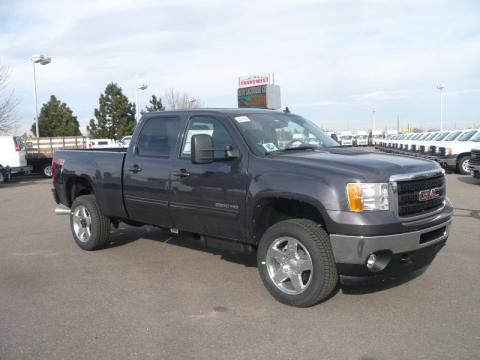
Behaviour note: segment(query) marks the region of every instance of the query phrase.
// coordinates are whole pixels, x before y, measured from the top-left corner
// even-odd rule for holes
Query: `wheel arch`
[[[280,221],[296,218],[302,218],[311,220],[319,224],[328,232],[328,217],[324,208],[321,203],[316,200],[303,195],[269,194],[256,199],[252,208],[250,221],[251,231],[251,241],[257,246],[264,232],[272,225]]]
[[[66,192],[68,207],[71,207],[75,198],[80,197],[78,196],[84,195],[95,194],[94,188],[92,182],[88,177],[80,176],[75,176],[68,179],[66,183]]]

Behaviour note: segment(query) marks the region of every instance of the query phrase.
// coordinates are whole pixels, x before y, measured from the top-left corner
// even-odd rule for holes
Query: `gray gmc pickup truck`
[[[293,306],[307,307],[326,299],[332,294],[340,280],[370,279],[383,281],[424,270],[447,241],[453,209],[446,196],[444,172],[436,162],[342,148],[313,123],[300,116],[276,111],[248,109],[205,109],[152,113],[144,115],[135,130],[128,149],[56,151],[53,162],[53,194],[58,207],[55,212],[69,215],[73,238],[83,250],[97,250],[109,241],[111,226],[117,227],[120,222],[133,225],[149,224],[179,232],[191,233],[208,245],[214,243],[245,251],[256,251],[259,273],[267,289],[277,300]]]

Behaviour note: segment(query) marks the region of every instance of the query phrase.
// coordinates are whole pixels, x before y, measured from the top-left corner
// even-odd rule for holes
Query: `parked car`
[[[131,141],[132,137],[133,136],[124,136],[120,141],[120,146],[125,147],[123,148],[128,148],[129,145]]]
[[[421,270],[431,262],[447,240],[453,210],[446,196],[444,172],[437,163],[427,160],[369,153],[352,149],[343,149],[313,123],[297,115],[257,109],[237,109],[211,110],[191,109],[187,110],[144,114],[133,134],[132,146],[111,151],[63,150],[55,152],[53,163],[53,196],[58,206],[56,213],[69,215],[72,234],[79,247],[86,250],[99,249],[109,241],[111,226],[116,227],[121,222],[134,225],[149,224],[169,229],[174,233],[190,233],[207,245],[257,253],[259,273],[266,287],[276,299],[293,306],[306,307],[325,299],[334,291],[340,277],[345,283],[354,279],[383,281]],[[298,142],[293,133],[304,134],[305,139],[315,139],[315,145]],[[293,139],[281,145],[279,138]]]
[[[21,137],[15,136],[0,136],[0,183],[8,181],[13,174],[18,174],[29,173],[33,168],[27,164],[25,147]]]
[[[45,177],[52,177],[52,160],[54,151],[64,149],[85,149],[87,145],[87,138],[82,136],[66,136],[64,137],[29,137],[24,140],[25,144],[27,163],[32,166],[33,171],[41,173]]]

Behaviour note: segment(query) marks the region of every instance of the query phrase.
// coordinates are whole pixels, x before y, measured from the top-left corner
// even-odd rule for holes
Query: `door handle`
[[[173,174],[174,176],[181,177],[186,177],[190,176],[190,173],[185,169],[179,169],[181,170],[174,171]]]
[[[135,173],[137,173],[143,170],[137,165],[133,165],[133,167],[126,169],[129,171]]]

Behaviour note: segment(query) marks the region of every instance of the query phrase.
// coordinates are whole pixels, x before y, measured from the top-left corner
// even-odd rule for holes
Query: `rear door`
[[[158,115],[144,118],[140,134],[133,140],[135,145],[129,147],[124,167],[124,196],[126,208],[129,216],[132,220],[165,227],[173,227],[168,207],[170,195],[170,174],[172,170],[172,161],[180,134],[183,120],[182,115]]]

